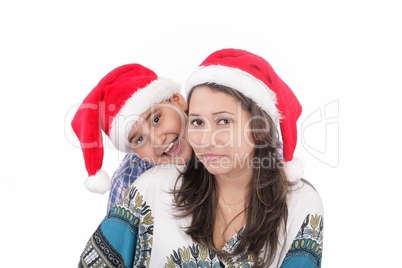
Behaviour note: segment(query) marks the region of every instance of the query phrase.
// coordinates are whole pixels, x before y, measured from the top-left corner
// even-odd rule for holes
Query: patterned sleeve
[[[301,226],[286,255],[282,263],[281,268],[296,267],[310,268],[311,267],[321,267],[322,256],[323,236],[323,215],[317,215],[308,214],[305,219]]]
[[[148,267],[149,260],[152,242],[153,226],[153,218],[148,205],[146,203],[136,187],[132,186],[125,194],[123,199],[114,206],[103,220],[88,242],[80,258],[79,267],[136,267]]]

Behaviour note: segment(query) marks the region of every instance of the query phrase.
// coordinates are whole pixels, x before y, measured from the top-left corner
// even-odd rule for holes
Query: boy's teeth
[[[167,153],[172,147],[174,143],[175,142],[171,142],[167,147],[164,152],[165,153]]]

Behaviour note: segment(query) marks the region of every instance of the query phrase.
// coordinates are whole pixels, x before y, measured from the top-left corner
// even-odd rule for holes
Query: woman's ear
[[[188,107],[186,102],[183,96],[179,93],[175,93],[170,99],[170,101],[176,103],[184,112],[188,110],[187,109]]]

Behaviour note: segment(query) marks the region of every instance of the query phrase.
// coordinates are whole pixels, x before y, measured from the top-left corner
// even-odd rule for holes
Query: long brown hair
[[[192,157],[186,169],[181,175],[181,182],[176,184],[173,192],[175,203],[181,213],[178,217],[192,216],[191,224],[186,230],[187,234],[191,236],[193,240],[215,251],[220,255],[229,257],[241,254],[252,255],[257,267],[264,267],[269,265],[273,260],[278,249],[278,243],[280,232],[284,232],[288,215],[288,210],[286,200],[286,195],[288,191],[288,185],[278,152],[280,144],[278,140],[278,131],[271,117],[258,107],[255,102],[241,93],[231,88],[213,83],[202,84],[213,89],[231,95],[249,112],[251,117],[256,119],[251,121],[251,129],[260,131],[253,131],[252,135],[255,146],[253,160],[261,161],[259,165],[253,167],[252,179],[248,191],[249,205],[246,209],[247,217],[245,226],[239,235],[240,242],[231,256],[213,246],[213,232],[218,198],[216,190],[214,176],[210,174],[193,153]],[[189,92],[188,105],[190,105],[191,97],[195,87]],[[268,166],[264,162],[268,156],[270,158]],[[258,254],[265,248],[265,256]]]

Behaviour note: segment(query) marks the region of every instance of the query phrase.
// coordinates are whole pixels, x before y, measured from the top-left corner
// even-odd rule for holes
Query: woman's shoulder
[[[324,214],[322,202],[319,194],[312,184],[303,179],[296,184],[290,187],[288,198],[288,218],[286,226],[286,236],[284,239],[284,249],[281,253],[279,259],[280,266],[293,267],[298,267],[303,265],[301,263],[307,264],[311,262],[315,264],[310,267],[320,267],[322,247],[324,222],[323,219]]]
[[[129,189],[136,188],[141,195],[145,198],[153,198],[159,195],[164,193],[168,193],[172,191],[175,185],[177,180],[181,173],[180,173],[184,168],[184,166],[171,164],[173,165],[158,165],[151,168],[146,171],[137,178],[131,185]]]
[[[323,207],[321,198],[318,192],[312,184],[305,179],[301,179],[298,183],[290,187],[288,198],[288,207],[289,211],[298,211],[302,208],[304,210],[308,210],[312,213],[316,213],[323,214]]]
[[[152,187],[158,185],[164,185],[169,184],[173,181],[175,182],[180,174],[184,167],[183,165],[176,165],[170,164],[172,165],[157,165],[149,169],[139,176],[137,180],[132,184],[138,187],[147,187],[151,186]]]

